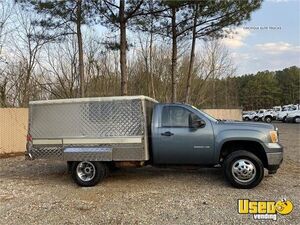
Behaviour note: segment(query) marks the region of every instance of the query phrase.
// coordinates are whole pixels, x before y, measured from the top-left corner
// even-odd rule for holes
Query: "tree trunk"
[[[177,40],[176,21],[176,9],[174,6],[172,9],[172,56],[171,75],[172,89],[171,100],[172,102],[176,102],[177,98],[176,94],[177,88]]]
[[[76,15],[77,13],[76,25],[77,33],[76,31],[78,45],[79,69],[79,84],[80,88],[79,93],[80,97],[84,97],[85,95],[84,84],[85,86],[84,77],[84,71],[83,52],[83,43],[81,29],[81,25],[82,15],[81,17],[82,11],[81,7],[82,5],[82,0],[77,0],[77,4]]]
[[[23,107],[27,107],[29,102],[29,94],[28,92],[30,79],[31,77],[31,69],[27,67],[31,67],[27,65],[26,71],[26,75],[25,79],[24,88],[22,92],[21,93],[22,95],[21,100],[22,98],[20,106]]]
[[[149,70],[151,82],[152,96],[154,98],[156,98],[155,93],[154,80],[153,67],[152,63],[153,65],[153,59],[152,61],[153,53],[153,33],[151,29],[150,38],[149,55]]]
[[[214,72],[212,83],[213,81],[212,86],[212,108],[215,109],[216,107],[216,81],[215,74]]]
[[[6,101],[7,97],[6,95],[7,81],[7,77],[5,77],[3,82],[2,83],[1,85],[0,83],[0,107],[6,107],[7,105]]]
[[[120,8],[119,12],[120,24],[120,59],[121,79],[121,95],[127,95],[128,93],[128,89],[127,84],[128,80],[126,56],[126,50],[127,46],[126,37],[126,28],[125,9],[125,0],[120,0]]]
[[[194,17],[194,21],[192,33],[192,44],[191,49],[190,60],[187,77],[187,83],[186,90],[185,103],[189,103],[190,99],[191,91],[191,86],[193,69],[194,65],[195,53],[196,35],[196,29],[198,14],[198,4],[195,5],[194,13],[195,13]]]

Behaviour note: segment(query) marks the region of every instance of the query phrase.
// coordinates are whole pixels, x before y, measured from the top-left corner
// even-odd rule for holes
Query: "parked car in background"
[[[264,113],[266,110],[267,109],[262,109],[258,110],[256,114],[253,118],[254,121],[257,121],[262,120]]]
[[[291,104],[289,105],[285,105],[281,108],[283,109],[277,113],[276,119],[280,121],[285,122],[286,120],[287,115],[292,112],[296,110],[299,110],[299,104],[295,105]]]
[[[299,109],[288,113],[286,117],[285,122],[287,122],[300,123],[300,109],[298,108]]]
[[[276,120],[276,115],[277,113],[273,110],[275,109],[267,109],[264,113],[262,119],[262,121],[269,123],[273,121],[274,120]]]
[[[275,106],[274,105],[273,110],[276,114],[283,109],[282,108],[281,106]]]
[[[256,112],[254,111],[247,111],[243,112],[243,113],[242,117],[244,121],[251,121],[253,119],[256,114]]]

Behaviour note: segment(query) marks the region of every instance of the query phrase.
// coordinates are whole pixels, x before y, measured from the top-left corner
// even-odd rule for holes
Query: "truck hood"
[[[256,129],[267,129],[274,130],[275,128],[275,126],[271,124],[264,123],[252,122],[234,121],[228,120],[224,120],[226,121],[218,121],[218,124],[226,126],[229,128],[232,127],[236,127],[238,129],[245,129],[249,128]]]

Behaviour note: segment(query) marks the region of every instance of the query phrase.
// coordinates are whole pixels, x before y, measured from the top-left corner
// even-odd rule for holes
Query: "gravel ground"
[[[82,188],[74,184],[66,170],[66,166],[63,162],[25,161],[23,157],[0,159],[0,224],[119,224],[246,224],[265,224],[266,221],[255,221],[251,215],[238,215],[237,210],[237,198],[248,198],[252,200],[279,200],[284,197],[292,201],[294,205],[294,210],[290,215],[284,216],[279,215],[276,222],[268,221],[266,222],[272,224],[300,224],[300,185],[299,181],[300,157],[300,125],[294,124],[285,124],[277,123],[280,133],[280,140],[285,148],[284,162],[276,175],[266,175],[261,184],[252,190],[244,190],[232,188],[225,181],[221,169],[167,169],[155,168],[125,169],[113,173],[100,184],[91,188]]]

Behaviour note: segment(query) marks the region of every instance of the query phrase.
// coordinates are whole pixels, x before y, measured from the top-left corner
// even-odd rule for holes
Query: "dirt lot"
[[[252,200],[279,200],[284,197],[294,202],[294,210],[290,215],[284,216],[279,215],[276,224],[300,224],[300,184],[299,180],[300,160],[300,125],[294,124],[284,124],[278,123],[280,134],[280,139],[285,148],[285,156],[283,165],[275,175],[266,175],[262,183],[254,189],[250,190],[235,189],[225,183],[221,169],[164,169],[152,168],[128,169],[115,172],[102,183],[92,188],[82,188],[75,185],[66,171],[66,165],[60,162],[30,161],[25,161],[23,157],[0,159],[0,224],[190,224],[263,224],[267,221],[256,221],[249,215],[238,215],[237,210],[237,198],[248,198]],[[271,225],[275,222],[268,221]]]

